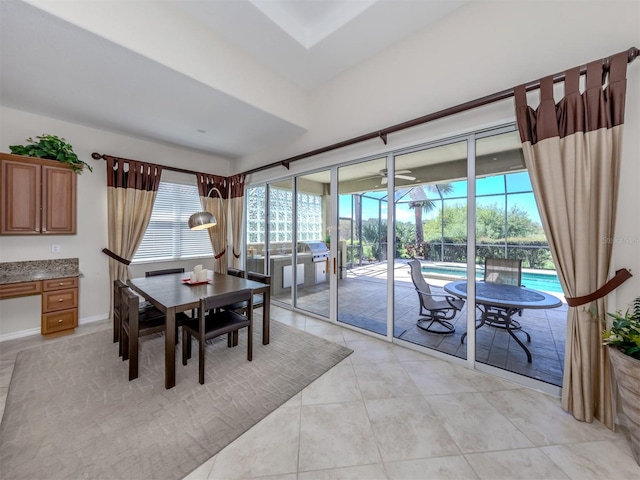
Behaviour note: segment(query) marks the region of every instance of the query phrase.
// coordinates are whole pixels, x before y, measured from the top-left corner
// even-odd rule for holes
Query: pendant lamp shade
[[[217,220],[214,215],[209,212],[204,211],[198,212],[191,215],[188,222],[189,228],[192,230],[201,230],[213,227],[217,224]]]

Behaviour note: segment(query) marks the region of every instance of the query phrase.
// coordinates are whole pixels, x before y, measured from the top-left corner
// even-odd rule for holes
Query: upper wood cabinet
[[[0,154],[0,183],[1,187],[0,204],[0,235],[22,235],[43,234],[56,235],[76,233],[76,196],[77,174],[68,166],[57,161],[10,154]]]

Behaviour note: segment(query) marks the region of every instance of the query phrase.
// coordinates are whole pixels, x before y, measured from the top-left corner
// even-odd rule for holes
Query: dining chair
[[[186,366],[191,355],[191,337],[195,337],[199,345],[199,383],[204,385],[205,349],[207,340],[226,334],[228,347],[232,347],[232,334],[246,327],[248,337],[247,360],[252,362],[253,334],[252,293],[250,289],[241,290],[211,297],[201,298],[198,311],[198,318],[188,320],[183,324],[182,331],[183,348],[182,353],[182,363]],[[245,316],[232,310],[223,309],[220,307],[243,301],[247,301],[249,306]]]
[[[450,334],[455,332],[455,326],[447,320],[453,319],[456,315],[464,306],[464,300],[450,295],[442,294],[432,294],[429,284],[424,279],[421,269],[421,261],[414,259],[408,262],[411,269],[411,276],[415,289],[418,294],[420,305],[419,315],[426,318],[419,319],[416,324],[419,328],[430,333],[443,334]],[[422,325],[426,322],[429,322],[427,326]],[[439,326],[436,329],[434,323]],[[438,298],[444,298],[439,301]]]
[[[122,288],[128,288],[125,283],[119,280],[115,280],[113,288],[113,309],[112,313],[113,319],[113,343],[120,342],[119,347],[119,355],[122,356],[121,330],[122,320]],[[164,317],[163,313],[151,304],[142,299],[138,307],[138,312],[146,318],[159,317]]]
[[[136,379],[138,376],[138,362],[139,338],[156,333],[160,333],[165,331],[165,316],[148,316],[146,312],[139,312],[139,297],[126,286],[121,289],[121,301],[120,305],[121,313],[121,343],[122,357],[123,361],[129,360],[129,381]]]
[[[243,270],[230,267],[227,270],[227,274],[230,275],[242,278],[246,278],[246,272]]]
[[[160,270],[148,271],[145,272],[145,277],[147,277],[163,275],[179,273],[184,273],[185,271],[184,266],[179,268],[164,269]]]
[[[255,281],[269,285],[271,284],[271,277],[268,275],[256,272],[247,271],[246,278],[249,280]],[[254,294],[252,298],[253,302],[252,306],[253,310],[263,307],[266,296],[264,293]],[[224,307],[225,308],[233,310],[239,313],[246,313],[248,306],[248,302],[242,301],[243,302],[238,302],[228,306]],[[237,345],[238,341],[238,336],[237,332],[234,332],[233,339],[233,346]]]

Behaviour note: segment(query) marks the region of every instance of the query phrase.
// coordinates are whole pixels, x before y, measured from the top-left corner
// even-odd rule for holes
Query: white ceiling
[[[238,98],[197,80],[187,72],[162,64],[124,47],[22,1],[0,1],[0,105],[106,130],[192,149],[232,159],[291,141],[305,131],[304,126],[255,105],[248,99]],[[168,0],[161,2],[146,2],[149,8],[166,8],[251,56],[253,60],[305,90],[310,91],[406,37],[435,22],[469,0],[430,1],[378,0]]]

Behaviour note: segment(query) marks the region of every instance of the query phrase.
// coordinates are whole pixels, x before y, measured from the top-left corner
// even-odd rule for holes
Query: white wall
[[[45,236],[0,236],[0,262],[78,257],[81,271],[79,309],[80,322],[104,319],[109,313],[109,294],[108,257],[100,251],[107,246],[107,217],[106,162],[91,160],[91,153],[95,152],[222,175],[229,175],[231,165],[228,160],[124,136],[6,108],[0,106],[0,152],[10,153],[9,145],[24,144],[26,138],[46,133],[54,134],[65,138],[74,148],[79,157],[93,167],[93,172],[85,171],[78,178],[77,235]],[[9,337],[17,332],[40,329],[40,296],[0,300],[0,339]],[[170,265],[163,263],[133,266],[132,271],[133,276],[143,275],[145,270],[166,268]],[[212,262],[181,262],[188,270],[194,263],[203,263],[212,269]],[[51,253],[51,244],[61,245],[60,253]],[[170,176],[180,175],[173,172],[165,172]]]
[[[428,114],[559,72],[640,45],[640,1],[590,1],[548,2],[524,0],[515,2],[493,1],[475,1],[453,13],[437,24],[390,48],[313,92],[310,99],[312,118],[310,130],[296,142],[243,159],[242,169],[247,170],[260,164],[270,163]],[[614,269],[629,267],[635,276],[620,287],[611,298],[613,307],[625,308],[640,292],[640,223],[637,209],[640,178],[640,59],[628,66],[628,89],[622,171],[614,252]],[[290,172],[281,167],[253,174],[248,183],[257,183],[314,168],[318,168],[509,121],[515,121],[512,98],[498,103],[390,135],[387,147],[379,140],[373,140],[291,164]]]

